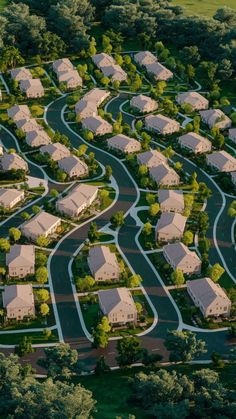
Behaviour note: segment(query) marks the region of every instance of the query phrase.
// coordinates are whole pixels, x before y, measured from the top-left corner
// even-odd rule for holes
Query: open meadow
[[[191,15],[202,15],[208,17],[209,17],[213,16],[216,10],[221,7],[226,6],[231,7],[231,8],[236,10],[236,1],[234,0],[223,0],[225,1],[219,0],[174,0],[173,3],[180,6],[184,6],[186,14]]]

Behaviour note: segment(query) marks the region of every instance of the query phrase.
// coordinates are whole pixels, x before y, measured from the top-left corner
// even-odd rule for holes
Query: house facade
[[[186,246],[182,243],[175,243],[171,244],[163,246],[163,254],[166,260],[171,266],[174,270],[179,269],[185,274],[189,275],[194,274],[199,274],[201,271],[201,261],[196,252],[192,251]]]
[[[112,125],[105,120],[99,116],[97,115],[98,116],[93,116],[86,118],[82,120],[82,127],[90,131],[96,136],[100,136],[112,133],[113,129]]]
[[[118,288],[102,291],[98,291],[98,296],[100,309],[104,316],[107,316],[108,320],[111,325],[124,325],[128,323],[137,323],[137,310],[133,299],[131,294],[129,290],[125,288]]]
[[[16,244],[10,247],[10,252],[6,254],[6,264],[8,268],[8,276],[11,278],[24,278],[29,275],[33,275],[35,272],[35,249],[33,245],[20,245]]]
[[[92,275],[96,281],[100,282],[101,281],[108,281],[110,280],[115,281],[119,280],[120,273],[120,269],[118,261],[116,257],[115,253],[111,252],[108,246],[94,246],[90,248],[88,257],[87,261]]]
[[[160,133],[164,135],[172,134],[179,131],[180,129],[180,123],[163,115],[159,114],[156,115],[150,115],[145,118],[145,122],[146,128],[150,131],[152,131]]]
[[[121,134],[119,134],[106,140],[108,141],[107,142],[108,148],[120,151],[124,153],[132,153],[140,151],[141,147],[141,143],[137,140],[133,138],[130,138],[125,135]]]
[[[56,207],[58,211],[71,217],[78,217],[81,212],[87,208],[94,202],[97,197],[98,193],[98,189],[96,186],[84,184],[80,184],[80,185],[76,187],[65,197],[59,199],[56,204]]]
[[[196,109],[197,110],[202,110],[207,109],[209,105],[209,101],[203,96],[197,92],[195,92],[189,91],[191,92],[179,93],[177,96],[176,100],[180,105],[185,104],[189,104],[195,112]]]
[[[224,150],[220,150],[222,151],[217,151],[207,155],[206,160],[207,158],[207,164],[214,169],[215,169],[221,172],[231,172],[236,171],[236,158],[235,158]]]
[[[83,161],[77,157],[73,155],[71,155],[71,156],[63,158],[62,159],[58,161],[58,167],[66,173],[69,177],[70,178],[79,177],[83,177],[87,175],[89,171],[87,164]]]
[[[216,127],[220,129],[226,129],[231,127],[232,122],[230,118],[221,111],[223,110],[217,109],[208,109],[210,110],[206,110],[200,111],[200,115],[202,119],[203,122],[209,126],[209,128]]]
[[[24,200],[24,191],[16,189],[12,189],[0,188],[0,206],[7,210],[11,209],[20,202]]]
[[[28,79],[26,80],[21,80],[20,83],[20,90],[24,93],[25,93],[27,98],[38,98],[43,97],[45,93],[44,90],[43,86],[40,79]]]
[[[149,169],[153,167],[155,167],[163,163],[167,163],[167,158],[160,152],[154,149],[150,149],[150,150],[140,153],[137,156],[137,161],[139,164],[140,165],[144,165],[148,167]]]
[[[28,239],[34,241],[36,241],[40,236],[47,237],[51,235],[57,231],[61,224],[61,219],[55,216],[44,211],[41,211],[40,213],[36,215],[28,221],[24,223],[21,227],[22,234]]]
[[[52,143],[54,144],[49,144],[41,147],[39,151],[43,154],[48,154],[51,160],[58,161],[66,157],[69,157],[70,155],[70,151],[67,147],[60,143]]]
[[[162,213],[157,223],[156,228],[156,238],[158,241],[169,242],[179,240],[183,237],[184,232],[187,219],[187,218],[178,213],[165,212],[163,213]]]
[[[142,95],[143,94],[136,96],[135,96],[131,99],[130,104],[131,107],[137,110],[141,113],[149,113],[154,111],[158,108],[158,104],[157,101],[154,100],[148,96]]]
[[[210,152],[212,147],[211,141],[210,141],[206,138],[194,132],[191,132],[179,137],[179,142],[180,146],[188,150],[189,150],[195,154],[200,154]]]
[[[4,290],[2,294],[3,302],[3,306],[6,310],[7,315],[7,319],[11,320],[12,319],[21,320],[27,317],[34,317],[35,315],[34,295],[33,292],[32,284],[26,284],[24,285],[13,285],[5,286]]]
[[[158,198],[160,206],[160,208],[162,212],[166,212],[183,213],[185,205],[184,204],[184,196],[182,191],[178,190],[170,190],[160,189],[158,192]]]
[[[162,163],[157,166],[153,167],[151,167],[149,171],[150,175],[150,176],[157,184],[158,185],[169,186],[178,185],[180,182],[180,178],[178,174],[176,173],[174,169],[173,169],[165,163]]]

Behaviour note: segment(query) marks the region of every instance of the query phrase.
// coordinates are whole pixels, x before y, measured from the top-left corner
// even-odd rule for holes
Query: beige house
[[[87,208],[94,202],[97,197],[98,193],[98,189],[96,186],[84,184],[80,184],[80,185],[74,188],[66,197],[62,198],[57,201],[56,206],[57,210],[62,213],[72,217],[78,217],[81,212]]]
[[[50,138],[46,132],[42,130],[34,130],[26,133],[26,143],[31,147],[37,147],[50,144],[51,143],[51,139]]]
[[[28,221],[23,224],[21,228],[22,234],[30,240],[35,241],[41,236],[47,237],[52,234],[55,233],[58,228],[61,224],[61,219],[44,211],[42,211]]]
[[[115,64],[115,61],[112,56],[109,55],[105,53],[100,53],[98,54],[94,54],[96,55],[92,56],[92,60],[96,66],[100,69],[102,69],[105,67],[110,66]]]
[[[215,317],[224,316],[230,316],[231,304],[230,300],[223,289],[221,288],[219,284],[214,283],[210,278],[205,278],[189,281],[187,281],[187,290],[195,305],[200,309],[202,313],[205,318],[213,316]]]
[[[67,58],[62,58],[64,59],[59,59],[54,61],[53,64],[53,69],[57,74],[70,71],[71,70],[74,68],[72,62]]]
[[[51,160],[58,161],[66,157],[69,157],[70,155],[70,150],[64,145],[60,143],[52,143],[54,144],[49,144],[41,147],[39,151],[43,154],[48,154]]]
[[[9,117],[10,118],[16,122],[20,120],[27,120],[31,118],[31,115],[29,107],[26,105],[15,105],[13,106],[7,110],[8,115]]]
[[[130,291],[126,288],[122,287],[103,291],[98,291],[99,306],[103,315],[107,316],[108,320],[111,325],[124,325],[128,323],[137,323],[137,310],[132,296]]]
[[[141,147],[141,143],[137,140],[133,138],[130,138],[125,135],[121,134],[119,134],[112,137],[107,140],[107,144],[110,149],[114,149],[120,151],[124,153],[132,153],[140,151]]]
[[[12,80],[13,79],[17,81],[26,80],[32,79],[32,75],[29,69],[22,67],[23,68],[12,69],[10,72]]]
[[[207,159],[207,164],[213,168],[221,172],[231,172],[236,171],[236,158],[235,158],[224,150],[220,150],[222,151],[217,151],[207,155],[206,157]]]
[[[30,131],[39,130],[37,131],[43,130],[43,127],[37,123],[38,122],[34,119],[22,119],[15,122],[18,129],[22,130],[25,133],[32,132]]]
[[[137,160],[140,165],[144,165],[148,167],[149,169],[153,167],[155,167],[161,164],[162,163],[167,163],[167,158],[160,152],[156,150],[150,149],[152,150],[146,151],[137,155]]]
[[[209,105],[209,101],[203,96],[197,92],[190,92],[192,91],[184,93],[179,93],[177,96],[176,101],[181,105],[186,104],[191,105],[192,109],[195,110],[200,110],[207,109]]]
[[[20,83],[20,90],[24,93],[26,94],[27,98],[36,98],[43,97],[44,95],[44,89],[40,79],[30,79],[26,80],[21,80]]]
[[[203,122],[209,126],[209,128],[216,127],[220,129],[225,129],[230,127],[232,123],[231,119],[226,115],[219,109],[210,109],[208,110],[200,111],[200,115],[202,119]]]
[[[172,244],[168,244],[163,247],[163,254],[165,258],[174,270],[179,269],[185,274],[199,274],[201,271],[201,261],[196,252],[190,250],[187,246],[182,243],[174,243]]]
[[[134,55],[134,59],[136,63],[137,63],[141,66],[145,66],[149,64],[153,64],[153,63],[157,62],[157,57],[154,55],[149,51],[142,51]]]
[[[5,286],[2,296],[3,300],[3,306],[6,310],[7,316],[8,319],[12,319],[21,320],[26,317],[34,317],[35,315],[34,296],[33,291],[32,284],[26,284],[24,285],[15,285]]]
[[[136,109],[141,113],[149,113],[155,111],[158,107],[158,103],[150,97],[140,94],[141,95],[135,96],[133,97],[130,102],[130,106],[135,109]]]
[[[89,170],[87,164],[83,161],[77,157],[73,155],[68,156],[70,157],[65,157],[58,161],[58,165],[60,169],[64,171],[70,178],[86,176],[88,174]]]
[[[174,169],[173,169],[165,163],[162,163],[157,166],[153,167],[150,168],[149,173],[151,177],[157,184],[158,185],[168,186],[177,185],[180,183],[180,178],[178,174],[176,173]]]
[[[76,103],[75,108],[76,115],[79,115],[81,119],[82,121],[82,119],[97,115],[97,108],[96,103],[83,99],[81,99]]]
[[[197,154],[206,153],[211,151],[212,145],[210,141],[206,138],[194,132],[190,132],[180,137],[179,138],[179,142],[180,146],[189,150],[195,154]]]
[[[156,115],[150,115],[145,118],[145,124],[147,129],[151,131],[158,132],[164,135],[171,134],[179,131],[180,129],[180,123],[163,115],[159,114]]]
[[[112,82],[116,81],[123,82],[121,81],[126,81],[128,77],[126,72],[122,69],[120,65],[115,64],[111,64],[113,65],[106,66],[101,69],[105,77],[111,77]]]
[[[4,153],[2,157],[0,159],[0,166],[3,171],[15,170],[19,170],[28,171],[28,164],[24,161],[22,157],[15,153],[11,153],[11,154]]]
[[[148,73],[152,75],[156,81],[157,80],[166,81],[172,78],[173,78],[173,73],[168,69],[164,66],[158,62],[155,62],[151,64],[148,64],[145,66]]]
[[[231,128],[233,129],[229,129],[229,139],[235,143],[236,143],[236,128]]]
[[[111,252],[110,248],[107,246],[92,246],[89,251],[88,259],[87,259],[90,271],[96,281],[119,280],[120,272],[120,268],[115,253]]]
[[[236,187],[236,170],[235,172],[231,172],[231,178],[232,182]]]
[[[0,206],[7,210],[11,209],[20,202],[24,200],[24,191],[16,189],[10,189],[0,188]]]
[[[169,242],[177,240],[180,240],[183,236],[184,231],[187,219],[187,218],[182,215],[178,213],[165,212],[163,213],[162,213],[157,223],[156,228],[156,239],[159,241]]]
[[[110,92],[109,91],[97,88],[95,88],[91,90],[83,96],[83,99],[89,102],[93,102],[98,107],[110,96]]]
[[[185,208],[184,201],[184,196],[182,191],[176,190],[170,190],[160,189],[158,192],[158,198],[160,206],[160,208],[163,213],[165,212],[169,212],[180,213],[184,212],[184,206]]]
[[[8,274],[10,278],[23,278],[27,276],[27,275],[31,275],[35,273],[35,251],[34,246],[30,245],[20,245],[16,244],[10,247],[10,252],[6,254],[6,264],[8,268]]]
[[[83,119],[82,122],[82,127],[94,133],[95,136],[100,136],[112,133],[113,129],[112,125],[102,118],[100,116],[96,115],[97,116],[93,116]]]
[[[72,69],[66,72],[62,72],[58,73],[58,81],[61,83],[65,83],[67,88],[70,89],[78,87],[82,87],[83,82],[77,70]]]

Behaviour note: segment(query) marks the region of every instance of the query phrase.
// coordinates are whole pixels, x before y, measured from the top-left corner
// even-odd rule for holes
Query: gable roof
[[[170,244],[164,246],[163,249],[168,255],[169,258],[173,263],[176,267],[177,266],[181,263],[186,256],[189,256],[197,261],[201,260],[200,259],[195,252],[190,250],[187,246],[180,242],[176,243]]]
[[[27,306],[33,306],[34,304],[34,297],[33,293],[32,284],[25,284],[23,285],[13,285],[5,286],[3,294],[3,306],[7,308],[19,308]]]
[[[98,291],[99,300],[101,304],[105,310],[105,313],[108,314],[120,304],[121,302],[130,307],[131,307],[136,310],[135,304],[130,292],[127,288],[121,287],[122,288],[118,288],[107,290]]]
[[[179,175],[175,172],[175,170],[171,168],[168,164],[164,163],[162,163],[157,166],[149,168],[150,175],[154,178],[157,183],[161,182],[165,177],[169,175],[173,175],[177,179],[179,179]]]
[[[173,75],[173,73],[168,69],[164,66],[158,62],[153,62],[155,63],[148,64],[145,66],[147,71],[152,74],[158,77],[160,77],[164,74],[166,74],[170,79]]]
[[[43,86],[40,79],[29,79],[25,80],[21,80],[20,83],[20,88],[26,92],[31,89],[36,90],[44,90]]]
[[[24,195],[24,191],[16,189],[10,189],[0,188],[0,205],[2,205],[6,206],[10,205],[12,201],[21,196],[23,197]]]
[[[230,154],[224,150],[220,150],[222,151],[216,151],[212,153],[207,155],[207,160],[213,165],[220,168],[221,169],[223,169],[225,165],[229,162],[230,162],[235,165],[235,169],[236,167],[236,158],[235,158]]]
[[[52,143],[41,147],[40,150],[41,153],[48,153],[52,158],[55,152],[59,151],[65,154],[66,156],[70,154],[70,152],[68,148],[64,145],[58,142],[56,143]]]
[[[112,56],[111,56],[107,54],[102,52],[94,55],[92,57],[93,62],[99,67],[104,67],[109,66],[116,63],[115,62],[115,61]]]
[[[2,170],[28,170],[28,165],[26,161],[24,161],[22,157],[15,153],[11,153],[11,154],[4,153],[2,157],[0,159]]]
[[[89,101],[89,102],[93,102],[98,106],[108,97],[110,96],[110,92],[109,91],[97,88],[95,88],[87,92],[83,97],[83,99]]]
[[[68,173],[72,170],[78,168],[82,168],[84,172],[84,173],[88,172],[88,168],[87,164],[76,156],[72,155],[71,156],[65,157],[60,160],[59,159],[58,166],[61,168],[67,173]]]
[[[142,51],[134,55],[134,57],[135,61],[142,65],[144,65],[156,62],[157,61],[157,57],[149,51]]]
[[[74,209],[75,211],[81,207],[84,203],[87,205],[89,201],[98,191],[98,187],[92,185],[86,184],[81,184],[76,187],[65,197],[58,200],[58,204],[62,205],[66,208],[68,208],[72,210]]]
[[[33,245],[20,245],[16,244],[10,247],[10,252],[6,254],[6,265],[9,266],[19,266],[17,267],[28,265],[34,265],[35,261],[35,250]]]
[[[139,141],[133,138],[131,138],[123,134],[118,134],[112,137],[107,140],[108,145],[115,146],[116,146],[117,143],[119,143],[119,145],[124,151],[129,144],[133,144],[139,147],[141,147],[141,145]]]
[[[27,230],[29,230],[33,232],[33,234],[42,235],[46,232],[54,225],[60,220],[60,218],[53,215],[44,211],[42,211],[36,215],[28,221],[23,225],[23,230],[26,226]]]
[[[32,75],[29,69],[28,69],[24,67],[20,67],[22,68],[12,69],[10,72],[12,78],[20,81],[21,80],[32,79]]]
[[[111,128],[112,131],[112,125],[110,124],[104,119],[98,115],[94,115],[96,116],[92,116],[84,118],[82,124],[88,129],[95,132],[99,127],[104,126]]]
[[[152,164],[152,162],[156,162],[159,164],[163,162],[164,163],[168,162],[167,161],[167,158],[160,152],[154,149],[149,149],[151,150],[138,154],[137,158],[140,164],[142,164],[147,165],[147,166]]]
[[[46,145],[52,142],[50,138],[46,132],[42,130],[34,130],[29,132],[26,135],[26,141],[28,145],[33,145],[36,140],[39,140],[39,145]]]
[[[13,106],[7,110],[8,115],[11,119],[15,120],[16,119],[30,119],[31,117],[31,115],[29,107],[26,105],[15,105]]]
[[[220,122],[225,122],[227,124],[231,123],[231,122],[230,118],[226,115],[224,113],[221,109],[208,109],[210,110],[206,110],[200,111],[200,116],[205,120],[207,124],[211,127],[215,125],[220,124]]]
[[[140,94],[141,95],[134,96],[131,100],[130,102],[131,106],[134,106],[142,110],[146,107],[150,106],[152,110],[154,110],[158,108],[158,104],[155,100],[148,96]]]
[[[168,126],[170,124],[180,125],[177,121],[165,116],[161,114],[156,114],[158,115],[149,115],[145,117],[145,122],[154,127],[161,130]]]
[[[179,137],[179,139],[180,143],[194,150],[201,144],[203,144],[207,146],[207,147],[211,147],[211,141],[210,141],[206,138],[194,132],[190,132],[186,134]]]
[[[194,295],[201,303],[205,309],[209,307],[214,301],[217,297],[223,298],[227,304],[231,304],[230,300],[223,289],[221,288],[219,284],[214,283],[210,278],[206,277],[205,278],[193,280],[191,281],[187,281],[187,289],[190,289]]]
[[[106,264],[113,266],[113,267],[117,268],[118,264],[118,262],[115,253],[111,252],[110,248],[107,246],[102,246],[104,245],[100,246],[94,246],[90,248],[89,253],[89,262],[91,269],[95,272],[96,272]]]
[[[184,196],[182,191],[178,190],[159,189],[158,191],[158,195],[159,203],[161,204],[167,201],[172,201],[173,203],[173,205],[175,201],[184,207]]]
[[[156,231],[158,232],[165,231],[166,227],[172,226],[171,227],[174,234],[174,229],[182,233],[184,232],[185,227],[187,219],[188,218],[178,213],[171,213],[165,212],[163,213],[162,213],[157,223],[156,227]]]
[[[177,97],[177,101],[180,103],[187,103],[193,106],[197,105],[199,102],[203,102],[207,105],[209,101],[203,96],[197,92],[189,91],[190,92],[179,93]]]
[[[53,63],[53,67],[54,71],[58,72],[64,72],[73,69],[73,65],[71,61],[67,58],[62,58],[64,59],[59,59],[54,61]]]

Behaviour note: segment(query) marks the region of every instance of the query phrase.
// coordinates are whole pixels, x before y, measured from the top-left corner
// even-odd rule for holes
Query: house
[[[15,153],[9,153],[11,154],[4,153],[2,157],[0,159],[0,164],[1,170],[5,171],[14,170],[19,170],[28,171],[28,164],[24,161],[22,157]]]
[[[148,167],[149,169],[156,166],[160,165],[162,163],[167,163],[167,158],[160,152],[156,150],[150,149],[152,150],[146,151],[137,155],[137,160],[140,165],[144,165]]]
[[[50,159],[55,160],[53,161],[58,161],[66,157],[69,157],[70,155],[70,151],[67,147],[60,143],[52,143],[54,144],[49,144],[41,147],[40,149],[40,153],[49,155]]]
[[[179,142],[180,146],[189,150],[195,154],[199,154],[204,153],[211,151],[212,145],[210,141],[206,138],[194,132],[190,132],[186,134],[179,137]]]
[[[80,213],[91,205],[97,197],[98,193],[98,189],[96,186],[85,184],[81,184],[76,187],[65,197],[58,200],[56,204],[56,207],[58,211],[71,217],[78,217]]]
[[[152,75],[155,80],[167,81],[168,80],[172,78],[173,78],[173,73],[168,69],[164,66],[158,62],[156,62],[149,64],[145,65],[147,72]]]
[[[26,80],[21,80],[20,83],[20,90],[26,94],[27,98],[39,98],[44,96],[44,89],[40,79],[30,79]]]
[[[232,183],[236,186],[236,170],[235,172],[231,172],[231,179]]]
[[[20,202],[24,200],[24,191],[16,189],[10,189],[0,188],[0,206],[7,210],[11,209]]]
[[[21,228],[22,234],[27,238],[30,240],[35,241],[41,236],[47,237],[55,232],[61,224],[61,219],[44,211],[42,211],[36,215],[28,221],[23,224]]]
[[[26,133],[26,143],[31,147],[37,147],[50,144],[51,143],[51,139],[50,138],[46,132],[42,130],[34,130]]]
[[[94,246],[90,248],[88,257],[87,261],[92,275],[96,281],[119,280],[120,272],[120,268],[115,253],[111,252],[110,248],[107,246]]]
[[[140,151],[141,147],[141,143],[137,140],[133,138],[130,138],[125,135],[121,134],[118,134],[108,139],[107,142],[108,148],[114,149],[120,151],[124,153],[132,153]]]
[[[166,212],[162,213],[157,223],[156,228],[156,237],[158,241],[170,242],[171,241],[180,240],[183,236],[184,231],[187,219],[187,218],[182,215],[178,213],[169,212]]]
[[[121,81],[126,81],[128,77],[127,73],[122,69],[120,65],[115,64],[111,64],[113,65],[106,66],[102,68],[102,71],[105,77],[111,77],[112,82],[116,81],[123,82]]]
[[[60,169],[64,171],[70,178],[77,177],[85,176],[88,174],[89,170],[87,164],[83,161],[77,157],[73,155],[68,156],[70,157],[65,157],[58,161],[58,165]]]
[[[203,96],[197,92],[195,92],[189,91],[191,92],[179,93],[177,96],[176,101],[181,105],[186,104],[191,105],[193,111],[194,110],[200,110],[207,109],[209,105],[209,101]]]
[[[16,244],[10,247],[10,252],[6,254],[6,265],[8,268],[8,274],[10,278],[23,278],[27,276],[35,273],[35,250],[33,245],[20,245]]]
[[[149,64],[153,64],[153,63],[157,62],[157,57],[150,52],[148,51],[142,51],[134,55],[134,59],[136,63],[137,63],[141,66],[145,66]]]
[[[122,288],[118,288],[107,290],[102,291],[98,291],[99,306],[103,315],[107,317],[110,324],[113,325],[124,325],[128,323],[137,323],[137,309],[130,291],[123,287]]]
[[[109,91],[97,88],[95,88],[87,92],[83,97],[83,99],[89,102],[91,102],[95,103],[98,108],[110,95],[110,93]]]
[[[185,205],[184,204],[184,196],[182,191],[178,190],[170,190],[160,189],[158,192],[158,198],[160,206],[161,212],[167,212],[182,213],[184,210]]]
[[[163,246],[163,254],[165,258],[174,270],[179,269],[185,274],[199,274],[201,271],[201,261],[196,252],[190,250],[187,246],[182,243],[174,243]]]
[[[12,69],[10,72],[12,80],[13,79],[17,81],[26,80],[32,79],[32,75],[29,69],[22,67],[23,68]]]
[[[65,83],[67,88],[70,89],[78,87],[82,87],[83,82],[77,70],[74,70],[72,69],[66,72],[62,72],[58,73],[58,81],[61,83]]]
[[[180,179],[179,175],[175,172],[175,170],[170,167],[166,163],[162,163],[157,166],[153,167],[150,168],[149,173],[151,177],[157,184],[158,185],[164,185],[168,186],[177,185],[180,183]]]
[[[149,113],[155,111],[158,107],[158,103],[150,97],[141,94],[137,96],[135,96],[133,97],[130,102],[130,106],[135,109],[139,111],[141,113]]]
[[[68,58],[62,58],[64,59],[59,59],[54,61],[53,64],[53,70],[58,74],[65,72],[68,72],[74,68],[72,63],[71,62]]]
[[[99,116],[98,115],[94,116],[88,117],[82,120],[82,127],[94,133],[95,136],[100,136],[112,133],[113,129],[112,125],[102,118]]]
[[[229,139],[235,143],[236,143],[236,128],[231,128],[233,129],[229,129]]]
[[[22,119],[15,122],[18,129],[22,130],[25,133],[30,132],[36,130],[43,130],[43,127],[37,123],[38,122],[34,119]]]
[[[82,119],[97,115],[97,107],[95,102],[91,102],[87,100],[83,99],[82,99],[78,101],[75,106],[75,111],[77,116],[79,115],[81,119],[82,121]]]
[[[158,132],[164,135],[171,134],[179,131],[180,129],[180,123],[163,115],[159,114],[156,115],[150,115],[145,118],[145,124],[147,129],[151,131]]]
[[[115,61],[112,56],[109,55],[105,53],[100,53],[98,54],[94,54],[96,55],[92,56],[92,60],[96,66],[100,69],[104,68],[105,67],[110,66],[115,64]]]
[[[226,115],[219,109],[208,109],[210,110],[206,110],[200,111],[200,115],[202,119],[203,122],[209,126],[209,128],[216,127],[220,129],[225,129],[230,127],[232,123],[231,119]]]
[[[207,164],[213,168],[221,172],[231,172],[236,171],[236,158],[235,158],[224,150],[220,150],[222,151],[217,151],[207,155],[206,158],[207,160]]]
[[[93,102],[98,107],[110,96],[110,92],[109,91],[97,88],[95,88],[91,90],[83,96],[83,99],[89,102]]]
[[[206,277],[207,278],[197,279],[198,280],[187,281],[187,290],[195,305],[200,309],[202,313],[205,318],[213,316],[215,317],[224,316],[230,316],[231,302],[224,290],[220,286],[219,284],[214,283],[211,279]]]
[[[25,317],[34,317],[35,315],[34,296],[33,291],[32,284],[25,284],[23,285],[13,285],[5,286],[2,296],[3,300],[3,306],[6,310],[7,315],[7,319],[12,319],[21,320]]]
[[[20,120],[27,120],[31,118],[31,115],[29,107],[26,105],[15,105],[13,106],[7,110],[8,115],[9,117],[10,118],[16,122]]]

